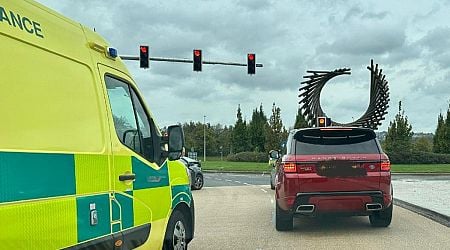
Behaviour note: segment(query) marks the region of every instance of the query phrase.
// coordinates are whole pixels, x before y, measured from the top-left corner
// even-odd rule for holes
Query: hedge
[[[229,161],[236,162],[268,162],[269,158],[267,153],[257,152],[242,152],[235,154],[231,154],[227,156],[227,160]]]
[[[389,158],[391,163],[396,164],[450,164],[450,154],[439,154],[430,152],[416,151],[405,151],[403,152],[394,152],[386,153]]]

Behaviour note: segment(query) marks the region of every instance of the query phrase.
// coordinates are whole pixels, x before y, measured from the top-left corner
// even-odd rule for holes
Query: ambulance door
[[[161,168],[158,164],[161,154],[160,139],[155,126],[140,97],[130,78],[125,74],[105,66],[99,65],[102,75],[110,108],[112,155],[113,170],[111,177],[114,194],[112,201],[112,218],[111,227],[113,233],[122,232],[122,242],[126,248],[134,248],[144,243],[148,238],[151,230],[153,234],[162,234],[159,226],[151,225],[156,220],[164,220],[170,212],[171,198],[167,166]]]

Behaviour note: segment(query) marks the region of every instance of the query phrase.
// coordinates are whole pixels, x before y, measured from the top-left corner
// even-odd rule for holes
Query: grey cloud
[[[323,44],[318,47],[318,50],[335,54],[347,54],[368,55],[388,53],[403,46],[405,42],[405,32],[402,28],[382,27],[376,27],[361,27],[353,29],[332,42]]]
[[[423,38],[419,40],[419,44],[425,47],[429,50],[434,54],[436,54],[441,53],[447,51],[450,45],[450,27],[446,26],[447,27],[439,27],[429,31],[428,32]]]
[[[450,27],[446,26],[447,27],[439,27],[429,31],[426,35],[417,42],[420,46],[426,49],[422,55],[426,57],[428,53],[430,55],[429,60],[434,62],[438,64],[441,68],[446,69],[450,69],[450,52],[448,49],[450,46]]]
[[[387,11],[383,11],[381,12],[365,12],[361,17],[364,19],[384,19],[387,15],[388,17],[389,12]]]
[[[240,0],[239,3],[239,4],[243,6],[249,10],[263,10],[269,8],[271,4],[271,1],[269,0]]]
[[[382,11],[378,12],[374,11],[365,11],[362,7],[358,5],[355,5],[349,9],[346,13],[343,19],[344,22],[351,21],[349,20],[356,19],[379,19],[379,20],[383,19],[388,16],[389,12],[387,11]]]
[[[343,19],[345,21],[347,21],[353,18],[360,16],[363,11],[360,6],[353,6],[347,11]]]
[[[429,11],[425,13],[424,14],[422,10],[419,14],[416,14],[413,19],[415,21],[421,21],[429,18],[436,14],[441,8],[440,4],[439,3],[435,3]]]
[[[227,124],[233,124],[237,104],[241,103],[249,118],[252,109],[263,102],[267,114],[273,101],[280,105],[285,125],[294,123],[298,99],[297,91],[306,69],[331,70],[342,67],[352,67],[352,74],[332,81],[329,87],[336,94],[323,102],[327,112],[339,121],[346,121],[361,114],[367,106],[369,74],[366,68],[372,58],[384,69],[391,84],[392,105],[400,99],[404,100],[410,119],[418,123],[412,125],[431,132],[428,115],[425,120],[424,111],[417,108],[432,104],[428,114],[439,107],[450,91],[448,87],[450,56],[448,50],[450,46],[447,3],[422,1],[407,6],[390,1],[337,1],[333,0],[301,1],[288,0],[278,1],[269,0],[197,1],[130,1],[76,0],[37,0],[90,27],[93,27],[123,54],[136,54],[139,43],[149,43],[151,56],[191,58],[193,48],[203,49],[204,60],[215,60],[245,62],[247,52],[256,52],[258,63],[264,63],[264,68],[257,68],[256,76],[247,76],[245,67],[233,67],[204,65],[201,73],[192,72],[192,65],[186,64],[151,62],[149,71],[140,69],[135,61],[126,63],[155,114],[164,125],[178,121],[202,119],[202,114],[206,114],[212,123],[219,122]],[[390,110],[390,120],[396,110]]]

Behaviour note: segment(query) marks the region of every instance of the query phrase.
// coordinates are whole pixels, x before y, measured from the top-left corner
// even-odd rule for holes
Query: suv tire
[[[387,208],[383,210],[375,212],[371,215],[369,217],[370,222],[372,227],[387,227],[391,224],[393,208],[393,204],[391,202],[391,205]]]
[[[289,231],[293,229],[293,215],[286,211],[285,211],[279,207],[278,202],[274,202],[276,203],[275,219],[275,226],[277,231]]]

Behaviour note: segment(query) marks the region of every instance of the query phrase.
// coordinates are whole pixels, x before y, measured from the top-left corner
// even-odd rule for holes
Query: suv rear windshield
[[[295,143],[295,153],[298,155],[317,155],[340,154],[380,154],[374,131],[367,129],[330,130],[312,129],[300,130],[294,135]]]

